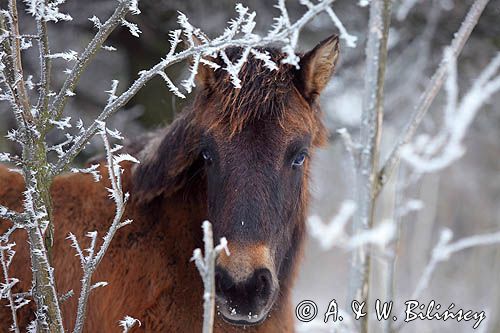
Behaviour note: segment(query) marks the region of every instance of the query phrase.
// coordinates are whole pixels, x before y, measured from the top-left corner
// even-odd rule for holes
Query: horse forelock
[[[277,69],[270,69],[262,60],[256,59],[254,55],[250,53],[247,60],[241,68],[238,75],[241,87],[236,88],[230,74],[224,69],[225,65],[219,56],[215,61],[223,68],[216,70],[213,74],[213,79],[210,85],[204,88],[197,99],[195,109],[214,113],[211,129],[222,124],[229,127],[230,135],[240,132],[247,124],[260,119],[276,119],[281,125],[292,96],[297,91],[294,85],[295,70],[293,66],[281,63],[285,56],[280,50],[273,48],[261,48],[260,52],[267,53],[272,61],[277,65]],[[235,64],[241,57],[243,50],[239,48],[231,48],[226,51],[228,59]]]

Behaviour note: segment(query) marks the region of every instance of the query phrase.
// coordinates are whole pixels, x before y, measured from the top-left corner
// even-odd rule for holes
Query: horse
[[[215,239],[226,237],[230,254],[223,253],[217,258],[215,271],[216,309],[214,333],[294,332],[294,310],[291,299],[291,292],[303,250],[306,217],[309,198],[309,177],[313,151],[327,143],[327,131],[323,123],[319,97],[334,72],[339,52],[338,37],[334,35],[324,40],[307,53],[300,54],[299,68],[281,61],[287,56],[275,47],[262,48],[279,67],[272,71],[260,60],[250,55],[240,72],[241,88],[234,88],[229,73],[200,65],[196,76],[197,88],[194,99],[169,126],[137,140],[126,149],[140,160],[140,165],[124,165],[123,188],[131,194],[123,217],[134,221],[118,231],[93,278],[93,282],[106,281],[108,286],[94,289],[90,295],[84,332],[119,332],[118,321],[128,315],[141,321],[141,326],[135,325],[134,332],[200,332],[202,328],[203,287],[201,279],[191,259],[193,249],[202,247],[201,221],[211,220]],[[79,291],[82,269],[66,237],[70,231],[85,245],[86,233],[95,230],[104,235],[115,213],[115,207],[108,195],[107,170],[103,161],[99,168],[104,177],[96,183],[89,174],[65,173],[54,178],[50,189],[55,233],[52,258],[58,292]],[[8,275],[20,279],[13,292],[29,291],[31,287],[30,257],[25,232],[17,229],[11,238],[18,245]],[[17,211],[22,211],[24,184],[22,175],[0,164],[0,204]],[[74,326],[76,317],[77,295],[60,301],[66,330]],[[4,299],[0,305],[0,332],[8,332],[12,316]],[[18,310],[19,325],[24,329],[34,317],[29,305]],[[235,47],[226,50],[227,57],[234,62],[242,53],[243,49]],[[0,220],[0,232],[10,223]],[[222,60],[212,59],[222,66]]]

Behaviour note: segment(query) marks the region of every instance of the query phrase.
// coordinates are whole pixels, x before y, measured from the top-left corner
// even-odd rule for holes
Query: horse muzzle
[[[278,289],[275,285],[273,277],[269,269],[265,268],[260,268],[256,270],[246,280],[237,281],[223,268],[217,267],[215,276],[217,313],[227,322],[234,325],[257,325],[263,322],[266,318],[276,299],[278,293]]]

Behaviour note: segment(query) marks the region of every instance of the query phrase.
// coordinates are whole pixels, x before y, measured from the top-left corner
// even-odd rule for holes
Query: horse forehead
[[[264,125],[260,124],[255,124],[248,125],[239,132],[231,136],[219,135],[216,141],[221,154],[226,159],[243,162],[249,160],[268,160],[281,155],[286,148],[290,139],[285,131],[277,124],[272,124],[268,123]]]
[[[209,127],[209,131],[215,138],[219,146],[234,146],[240,151],[245,149],[254,150],[261,152],[278,151],[285,148],[289,143],[301,137],[310,136],[313,134],[316,120],[311,110],[303,106],[292,105],[278,115],[264,116],[261,118],[257,117],[244,123],[239,127],[234,125],[231,120],[221,119],[213,121],[213,126]]]

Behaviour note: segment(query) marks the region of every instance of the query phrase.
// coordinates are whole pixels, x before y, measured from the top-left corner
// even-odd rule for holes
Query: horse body
[[[124,165],[123,188],[132,195],[123,217],[134,221],[118,231],[93,278],[93,282],[106,281],[109,285],[93,289],[89,300],[85,332],[119,332],[118,321],[128,315],[141,321],[141,327],[134,328],[133,332],[202,332],[202,281],[191,259],[193,249],[202,247],[201,221],[208,219],[213,222],[215,238],[227,236],[231,255],[218,258],[216,278],[218,306],[214,332],[284,333],[293,331],[294,320],[290,294],[303,243],[305,214],[308,200],[308,171],[307,150],[324,144],[326,133],[321,123],[317,96],[324,87],[333,70],[338,51],[338,38],[329,38],[303,57],[300,73],[288,66],[274,74],[253,59],[242,70],[243,89],[234,89],[228,77],[200,68],[197,80],[201,87],[192,106],[182,113],[171,125],[131,151],[141,162],[138,166]],[[106,190],[109,185],[106,169],[101,163],[101,180],[95,183],[92,176],[84,174],[65,174],[54,178],[51,188],[55,237],[52,257],[58,291],[62,293],[73,290],[76,295],[61,303],[66,330],[74,325],[82,271],[79,260],[66,237],[71,232],[77,237],[82,248],[86,248],[86,232],[97,230],[102,239],[115,215],[115,207]],[[16,254],[8,275],[20,279],[13,292],[28,291],[31,287],[30,257],[25,230],[16,230],[11,238],[16,244]],[[21,175],[0,165],[0,204],[18,211],[22,210],[24,183]],[[3,299],[0,303],[0,332],[7,332],[11,321],[10,312]],[[33,306],[26,306],[17,313],[23,329],[34,319]],[[284,55],[270,48],[271,55],[278,64]],[[0,233],[10,224],[0,220]]]
[[[200,196],[190,196],[183,193],[169,199],[167,205],[156,205],[153,209],[145,211],[131,202],[126,210],[125,217],[133,219],[133,223],[119,230],[115,236],[109,249],[94,276],[93,282],[106,281],[109,285],[93,290],[89,302],[85,332],[120,332],[118,321],[128,315],[141,320],[141,326],[132,331],[163,332],[202,332],[202,281],[194,265],[190,260],[193,248],[202,247],[200,222],[207,216]],[[82,273],[79,260],[66,237],[71,232],[79,239],[83,248],[87,232],[97,230],[100,236],[104,235],[115,213],[114,203],[109,198],[105,187],[109,186],[106,169],[101,167],[102,181],[96,183],[90,175],[68,174],[55,178],[51,189],[54,221],[56,228],[53,262],[58,290],[64,293],[73,289],[75,295],[62,303],[65,327],[70,329],[74,325],[78,295]],[[30,261],[26,233],[18,229],[11,238],[17,245],[10,276],[21,280],[13,291],[18,292],[30,290],[31,272],[26,266]],[[0,165],[0,203],[21,212],[24,184],[22,176]],[[291,332],[293,320],[287,311],[276,310],[263,326],[248,329],[244,332]],[[0,332],[7,332],[11,321],[11,313],[2,299],[0,311]],[[27,306],[17,314],[24,329],[34,317],[30,314],[34,307]],[[230,326],[218,319],[215,325],[215,332],[240,332],[238,327]],[[130,177],[130,165],[124,176],[126,190],[129,184],[126,180]],[[286,302],[283,310],[288,310]]]

